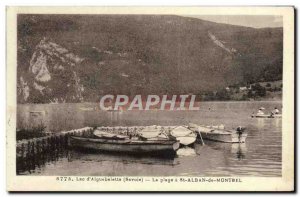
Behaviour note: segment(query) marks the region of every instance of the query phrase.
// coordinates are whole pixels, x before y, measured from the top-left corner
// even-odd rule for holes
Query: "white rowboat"
[[[237,130],[233,130],[217,129],[210,127],[197,125],[195,124],[189,124],[189,129],[190,129],[198,133],[202,138],[207,140],[223,142],[230,143],[244,143],[246,140],[247,136],[247,132],[242,128],[238,128]]]
[[[192,131],[187,128],[182,126],[178,126],[170,132],[170,135],[180,142],[180,144],[187,146],[188,145],[192,144],[196,141],[197,135],[196,133]]]

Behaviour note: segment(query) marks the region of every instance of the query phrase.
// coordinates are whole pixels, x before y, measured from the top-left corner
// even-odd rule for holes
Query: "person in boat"
[[[271,116],[275,115],[276,114],[280,114],[280,112],[276,106],[272,112],[271,111]]]
[[[263,108],[259,108],[258,113],[257,111],[257,115],[264,115],[264,113]]]
[[[239,135],[241,135],[245,129],[244,127],[240,126],[238,126],[236,130],[237,131]]]
[[[278,108],[276,106],[273,111],[274,114],[279,114],[280,112]]]

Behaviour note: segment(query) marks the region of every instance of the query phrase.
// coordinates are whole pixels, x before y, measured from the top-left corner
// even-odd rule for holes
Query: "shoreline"
[[[256,102],[266,102],[275,103],[284,102],[281,100],[250,100],[252,101],[246,100],[233,100],[221,101],[213,100],[211,101],[198,101],[196,102],[205,103],[239,103]],[[80,103],[17,103],[17,107],[19,105],[53,105],[70,104],[94,104],[99,102],[82,102]]]

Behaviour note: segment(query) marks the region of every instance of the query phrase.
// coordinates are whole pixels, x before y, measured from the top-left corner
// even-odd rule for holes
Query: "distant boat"
[[[171,137],[175,138],[181,142],[179,143],[186,146],[192,144],[196,141],[197,136],[195,132],[187,128],[182,126],[179,126],[175,128],[170,132]]]
[[[159,156],[161,155],[167,157],[172,157],[176,155],[176,151],[179,147],[179,142],[175,140],[147,140],[147,141],[128,139],[120,139],[122,140],[116,139],[98,138],[78,137],[74,136],[70,136],[69,141],[71,146],[75,148],[86,149],[94,150],[102,152],[110,152],[124,154],[134,154],[148,156],[152,155]]]
[[[254,118],[282,118],[282,114],[252,114],[251,117]]]
[[[207,126],[202,126],[190,123],[188,128],[198,133],[202,138],[207,140],[223,142],[230,143],[243,143],[245,142],[247,137],[247,133],[244,128],[237,128],[237,130],[228,130],[219,128],[215,128]]]

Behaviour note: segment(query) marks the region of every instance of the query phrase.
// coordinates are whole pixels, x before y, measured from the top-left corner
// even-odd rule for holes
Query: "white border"
[[[293,51],[292,50],[288,50],[288,53],[285,53],[284,59],[285,65],[288,64],[293,64],[293,58],[287,57],[293,55]],[[291,94],[291,92],[284,91],[283,101],[285,104],[287,100],[291,101],[290,98],[293,98],[293,94]],[[291,118],[287,116],[286,115],[283,119],[283,122],[286,122],[286,124],[293,125],[293,122]],[[289,35],[287,38],[285,35],[285,43],[289,43],[289,44],[293,45],[294,41],[293,42],[293,37]],[[290,151],[289,153],[285,152],[287,150],[283,150],[283,152],[288,153],[283,155],[283,160],[285,160],[284,157],[287,156],[288,156],[289,160],[292,156],[293,158],[293,152],[289,150]],[[293,73],[293,68],[289,69],[284,69],[284,73],[287,73],[289,77],[290,76],[292,76],[289,74]],[[284,80],[289,80],[290,83],[288,83],[291,88],[293,87],[293,81],[294,80],[290,81],[291,78],[290,77],[288,78],[284,78]],[[256,11],[261,14],[268,13],[269,13],[268,9],[264,8],[264,11],[259,12],[257,9]],[[289,20],[284,20],[284,24],[292,23],[292,21],[288,19]],[[288,112],[287,110],[282,113],[286,114],[292,114],[290,110]],[[222,12],[222,8],[218,7],[220,8],[214,8],[216,11],[216,9],[221,12]],[[239,12],[234,10],[238,9],[237,7],[233,9],[234,14]],[[251,14],[251,12],[246,10],[248,9],[246,8],[245,12]],[[289,169],[284,166],[284,170]],[[258,182],[254,180],[253,184]],[[291,107],[292,102],[288,102],[291,104],[289,106]],[[289,143],[293,143],[293,141],[289,141]],[[9,43],[9,46],[11,46],[11,43]],[[210,9],[211,7],[210,8],[206,8],[206,9]],[[6,100],[9,102],[9,99]],[[283,139],[285,141],[286,139],[287,138]],[[287,109],[288,107],[284,108]],[[251,185],[250,181],[249,184]],[[286,84],[285,81],[284,84]],[[283,127],[285,127],[284,124]],[[285,34],[286,36],[286,31]],[[288,140],[291,138],[287,139]],[[291,87],[290,85],[291,83]]]

